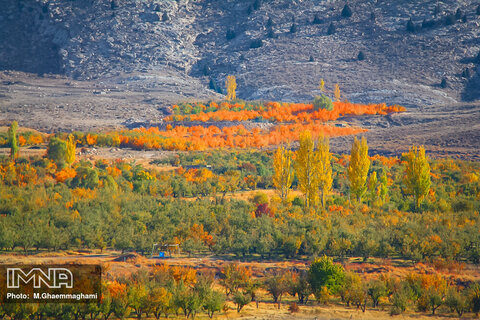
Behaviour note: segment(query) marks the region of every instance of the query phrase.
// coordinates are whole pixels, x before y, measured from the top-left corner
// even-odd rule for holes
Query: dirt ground
[[[33,128],[45,133],[50,133],[60,131],[87,130],[104,131],[129,127],[162,125],[162,119],[168,111],[168,107],[175,102],[188,100],[185,96],[170,90],[168,85],[153,88],[146,91],[131,87],[113,86],[85,81],[74,81],[59,76],[43,78],[16,72],[0,72],[0,126],[5,126],[16,119],[21,127]],[[452,157],[480,161],[480,102],[468,103],[455,103],[408,108],[407,112],[385,116],[370,116],[348,117],[339,120],[351,126],[360,126],[369,130],[366,134],[371,154],[394,155],[398,156],[412,145],[425,145],[428,154],[433,157]],[[139,159],[159,158],[168,153],[161,151],[135,151],[124,149],[96,149],[91,156]],[[331,138],[331,148],[333,152],[346,153],[350,151],[352,136]],[[196,97],[197,101],[215,97],[213,93],[209,98],[207,93]],[[189,92],[193,95],[195,88],[191,87]]]
[[[107,278],[114,276],[128,275],[142,268],[149,268],[157,264],[167,264],[171,266],[182,266],[194,268],[201,272],[210,272],[218,275],[226,263],[239,263],[251,269],[254,277],[260,279],[269,271],[276,269],[290,270],[295,269],[306,269],[307,262],[300,260],[276,261],[239,261],[231,257],[220,258],[216,257],[189,257],[177,255],[173,257],[161,259],[151,259],[133,254],[122,255],[118,252],[113,251],[101,253],[97,251],[84,251],[86,252],[43,253],[34,255],[4,254],[0,256],[0,264],[30,263],[35,264],[65,263],[94,264],[102,264]],[[254,303],[245,306],[241,313],[236,312],[233,304],[229,303],[230,310],[225,313],[221,313],[218,317],[222,319],[279,319],[315,319],[319,320],[328,319],[383,319],[390,318],[388,305],[382,304],[376,309],[367,309],[365,313],[353,307],[347,307],[333,302],[327,306],[315,304],[300,306],[300,312],[293,314],[288,311],[288,307],[291,303],[296,301],[294,297],[284,296],[279,310],[277,305],[272,303],[267,292],[260,290],[259,295],[259,307]],[[440,273],[448,279],[454,281],[480,281],[480,267],[471,265],[464,265],[454,270],[437,270],[430,266],[420,263],[404,266],[400,265],[404,262],[379,259],[364,264],[360,259],[352,259],[344,263],[345,268],[356,272],[366,279],[377,277],[382,273],[388,273],[395,277],[403,277],[410,272],[429,273]],[[395,319],[436,319],[455,318],[454,314],[446,314],[444,309],[438,318],[427,314],[408,312],[400,316],[396,316]],[[202,315],[198,319],[207,317]]]

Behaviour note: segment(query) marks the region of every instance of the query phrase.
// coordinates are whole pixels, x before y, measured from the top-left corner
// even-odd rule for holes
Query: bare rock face
[[[355,102],[384,102],[415,106],[449,103],[463,99],[470,100],[480,98],[480,74],[472,71],[469,78],[460,76],[465,68],[475,69],[479,62],[474,59],[480,50],[480,16],[475,14],[477,1],[442,1],[440,13],[435,14],[436,1],[348,1],[353,15],[345,18],[341,14],[345,1],[289,0],[261,1],[259,6],[252,1],[221,0],[175,1],[146,0],[4,0],[0,13],[0,70],[14,70],[38,73],[52,73],[63,74],[74,79],[139,85],[142,89],[173,82],[162,80],[162,74],[178,74],[182,79],[195,78],[201,82],[206,90],[211,79],[222,87],[227,74],[237,75],[238,97],[246,99],[297,101],[311,100],[318,93],[318,81],[324,78],[330,91],[339,82],[344,97]],[[448,21],[448,16],[458,8],[466,13],[466,22],[460,20]],[[411,17],[414,28],[407,32],[406,26]],[[448,82],[446,89],[438,86],[444,77]],[[142,79],[135,78],[138,73],[151,75]],[[361,50],[366,57],[361,61],[357,58]],[[333,26],[335,32],[327,32]]]

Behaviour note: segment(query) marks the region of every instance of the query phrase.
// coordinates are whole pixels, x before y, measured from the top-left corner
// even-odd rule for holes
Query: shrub
[[[299,307],[296,302],[292,302],[294,303],[291,303],[288,309],[291,313],[294,313],[299,312]]]
[[[297,27],[295,23],[293,23],[290,29],[290,33],[296,33],[297,31]]]
[[[276,36],[272,28],[269,28],[267,35],[268,38],[272,38],[272,39],[276,38]]]
[[[365,55],[363,51],[360,51],[358,54],[358,60],[361,61],[365,60]]]
[[[349,4],[345,4],[342,10],[341,15],[346,18],[348,18],[352,16],[352,11],[348,5]]]
[[[314,98],[313,105],[315,110],[325,109],[329,111],[333,110],[333,104],[330,98],[325,95],[322,94],[321,96],[317,96]]]
[[[315,60],[313,56],[311,55],[309,59],[309,62],[314,62]]]
[[[266,24],[266,27],[269,28],[273,26],[273,22],[271,18],[270,16]]]
[[[312,23],[315,24],[322,24],[323,22],[323,21],[319,16],[318,14],[315,14],[314,18]]]
[[[480,15],[480,5],[478,5],[476,11],[476,15]]]
[[[252,42],[250,44],[250,48],[254,49],[255,48],[259,48],[263,46],[263,41],[260,39],[254,39],[256,40],[252,40]]]
[[[410,32],[411,33],[415,32],[415,26],[411,18],[410,18],[408,22],[407,23],[406,28],[407,32]]]
[[[236,36],[236,34],[234,30],[230,29],[228,29],[226,33],[226,38],[227,40],[231,40],[235,38]]]
[[[329,26],[327,30],[327,35],[331,35],[335,33],[336,31],[336,29],[333,23],[333,21]]]
[[[169,20],[169,16],[168,16],[167,12],[164,12],[162,16],[162,21],[165,22]]]
[[[461,19],[463,14],[462,13],[461,9],[459,8],[456,10],[455,17],[457,20]]]
[[[446,78],[444,78],[441,80],[440,87],[442,88],[446,88],[448,86]]]
[[[261,1],[259,0],[255,0],[253,4],[253,8],[254,10],[258,10],[259,9],[261,5]]]
[[[445,21],[446,26],[451,25],[455,24],[456,20],[456,19],[454,14],[450,14],[446,16]]]

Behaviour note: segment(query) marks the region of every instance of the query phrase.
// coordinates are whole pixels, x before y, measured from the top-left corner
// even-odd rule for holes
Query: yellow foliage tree
[[[236,77],[234,76],[227,76],[226,82],[227,96],[227,100],[235,100],[236,98],[236,91],[235,91],[237,86],[236,81]]]
[[[367,177],[370,165],[370,160],[368,157],[368,146],[365,137],[362,137],[360,142],[355,136],[354,142],[352,146],[349,165],[348,164],[347,173],[348,179],[350,183],[350,190],[351,194],[355,195],[358,202],[361,202],[361,198],[366,190],[366,185]]]
[[[286,201],[294,176],[292,162],[293,152],[287,148],[281,145],[277,150],[274,156],[274,168],[275,172],[273,178],[273,183],[279,194],[282,200],[282,201]]]
[[[315,172],[317,177],[316,180],[318,181],[319,189],[321,194],[322,204],[323,208],[325,208],[326,202],[326,197],[330,191],[332,187],[333,178],[332,178],[331,155],[329,148],[329,141],[328,137],[321,137],[318,141],[317,145],[316,156],[316,168]]]
[[[378,194],[380,190],[379,191],[378,185],[377,172],[375,171],[373,171],[369,177],[368,182],[368,188],[370,199],[370,204],[373,206],[377,204]]]
[[[340,88],[338,84],[335,84],[334,93],[334,94],[336,101],[340,101],[341,93]]]
[[[322,93],[326,92],[325,91],[325,83],[323,77],[320,81],[319,88]]]
[[[425,154],[425,150],[423,146],[418,147],[412,146],[407,154],[403,155],[406,161],[404,180],[405,186],[405,193],[410,194],[414,196],[416,209],[419,208],[424,198],[428,194],[431,185],[430,170],[430,166],[428,162],[428,159]]]
[[[300,190],[305,196],[305,203],[307,208],[315,204],[317,195],[318,185],[318,180],[315,171],[316,157],[314,151],[314,143],[310,131],[305,131],[300,134],[299,143],[299,148],[295,154],[295,167],[298,180],[298,185]]]
[[[76,145],[76,141],[73,135],[71,134],[69,134],[69,135],[66,142],[66,148],[65,161],[70,165],[75,161]]]

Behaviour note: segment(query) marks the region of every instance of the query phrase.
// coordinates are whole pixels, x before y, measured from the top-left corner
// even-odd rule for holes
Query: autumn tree
[[[49,143],[47,147],[47,158],[48,158],[52,160],[56,163],[58,167],[63,167],[65,164],[65,158],[67,146],[65,141],[55,137],[52,137],[49,142]]]
[[[66,149],[65,160],[68,165],[71,165],[75,160],[76,145],[76,141],[73,135],[71,134],[70,134],[67,139],[66,144]]]
[[[423,146],[418,147],[412,146],[407,154],[403,154],[406,161],[406,163],[404,178],[405,190],[406,193],[414,196],[416,209],[419,208],[424,198],[428,194],[431,185],[430,172],[430,166],[428,162],[428,158],[425,154],[425,150]]]
[[[330,191],[332,187],[333,178],[332,177],[331,154],[329,150],[329,141],[328,137],[322,137],[317,141],[316,160],[316,168],[315,173],[317,177],[315,180],[318,180],[318,185],[321,195],[323,209],[326,207],[326,197]]]
[[[385,203],[386,199],[387,199],[388,187],[388,181],[386,173],[384,169],[382,175],[380,178],[380,179],[378,187],[379,193],[378,191],[379,200],[381,203],[381,204]]]
[[[320,78],[319,88],[322,93],[326,92],[325,91],[325,83],[323,77],[321,80]]]
[[[13,121],[10,126],[8,130],[8,140],[10,147],[10,156],[12,160],[16,159],[18,155],[19,148],[17,140],[17,135],[18,125],[17,121]]]
[[[274,156],[274,170],[273,183],[281,197],[282,201],[286,201],[288,194],[290,188],[293,181],[294,176],[292,162],[293,152],[281,145],[277,150]]]
[[[336,101],[340,101],[341,93],[340,88],[338,84],[339,83],[335,84],[334,92],[334,96],[336,100]]]
[[[227,100],[235,100],[236,98],[236,89],[237,85],[235,76],[227,76],[226,82],[227,96]]]
[[[305,131],[300,134],[299,141],[299,148],[295,154],[295,166],[299,189],[305,196],[305,203],[307,208],[315,203],[318,187],[318,181],[316,180],[315,169],[315,164],[314,143],[310,131]]]
[[[370,174],[368,181],[368,193],[370,200],[370,205],[372,205],[372,206],[376,204],[378,196],[378,191],[377,193],[378,187],[377,173],[378,172],[374,171]]]
[[[368,146],[365,137],[362,137],[360,142],[355,136],[354,142],[352,146],[349,164],[347,170],[347,174],[350,185],[350,190],[351,194],[355,195],[358,201],[361,202],[361,198],[366,190],[366,185],[367,177],[370,165],[370,160],[368,157]]]

